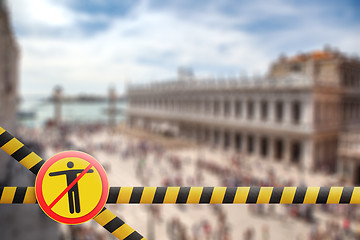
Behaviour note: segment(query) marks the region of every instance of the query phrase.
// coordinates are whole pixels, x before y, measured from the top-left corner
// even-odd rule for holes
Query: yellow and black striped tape
[[[111,187],[109,191],[109,195],[107,203],[119,204],[123,203],[136,204],[360,204],[360,187]],[[36,175],[45,161],[9,133],[0,127],[0,148],[11,156]],[[93,219],[119,239],[124,240],[141,240],[146,239],[106,208],[102,208],[104,209]],[[37,203],[35,195],[35,191],[34,187],[0,187],[0,204],[32,204]]]
[[[145,238],[132,228],[119,218],[110,211],[104,207],[100,213],[95,217],[93,219],[120,240],[146,240]]]
[[[111,187],[109,193],[107,203],[110,204],[360,204],[360,187]],[[36,203],[35,191],[34,187],[0,187],[0,204],[32,204]]]
[[[45,162],[43,159],[33,152],[17,139],[10,134],[10,133],[6,131],[1,127],[0,128],[0,148],[2,149],[11,156],[32,172],[36,175],[40,169],[41,167]]]
[[[33,187],[0,187],[0,204],[32,204],[37,203],[35,193],[35,188]]]
[[[45,162],[43,159],[33,152],[17,139],[1,127],[0,128],[0,148],[4,150],[7,153],[36,175]],[[119,239],[124,240],[139,240],[146,239],[144,238],[110,211],[105,208],[93,219]],[[0,187],[0,203],[7,204],[27,204],[36,203],[35,191],[34,187]]]
[[[118,204],[360,204],[360,187],[111,187],[107,203]]]

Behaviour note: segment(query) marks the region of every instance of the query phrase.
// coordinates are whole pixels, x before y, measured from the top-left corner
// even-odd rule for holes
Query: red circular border
[[[95,158],[85,153],[78,151],[67,151],[56,154],[44,163],[37,175],[35,183],[35,191],[37,200],[39,205],[44,212],[52,219],[61,223],[70,224],[80,224],[90,220],[98,214],[103,208],[106,204],[109,192],[109,185],[107,176],[105,171],[103,167],[97,162]],[[56,162],[64,158],[68,158],[69,157],[76,157],[85,160],[90,163],[95,167],[99,174],[102,182],[102,194],[98,204],[96,206],[91,212],[81,217],[77,218],[69,218],[61,216],[56,213],[49,208],[44,199],[42,192],[42,186],[43,180],[47,170]]]

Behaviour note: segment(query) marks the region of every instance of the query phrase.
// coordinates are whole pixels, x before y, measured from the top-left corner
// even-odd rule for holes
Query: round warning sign
[[[109,187],[107,176],[105,171],[101,165],[91,156],[82,152],[74,151],[66,151],[55,155],[48,160],[41,168],[36,178],[35,185],[36,198],[42,210],[52,219],[61,223],[70,224],[78,224],[86,222],[96,216],[102,209],[105,205],[108,197]]]

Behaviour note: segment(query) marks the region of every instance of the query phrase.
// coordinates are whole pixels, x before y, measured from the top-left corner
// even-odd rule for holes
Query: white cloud
[[[60,27],[69,26],[73,23],[76,18],[76,15],[60,3],[62,1],[44,0],[36,0],[32,1],[22,0],[17,0],[15,1],[8,1],[13,15],[13,20],[16,25],[25,26],[28,28],[43,26],[44,27]]]
[[[198,67],[194,72],[204,74],[238,73],[243,70],[251,73],[255,71],[265,72],[271,60],[277,57],[280,52],[293,53],[297,50],[309,50],[320,47],[327,42],[346,51],[359,53],[359,31],[353,27],[331,26],[324,22],[321,15],[310,14],[320,10],[313,8],[307,12],[310,16],[303,20],[301,10],[296,6],[281,1],[266,8],[256,2],[242,8],[239,15],[227,15],[218,11],[217,1],[205,11],[187,18],[170,8],[169,11],[160,11],[149,8],[146,1],[125,16],[111,19],[109,27],[95,34],[87,35],[83,33],[78,21],[94,21],[98,17],[79,13],[67,7],[66,1],[38,0],[31,1],[15,0],[11,5],[15,28],[27,30],[31,34],[19,34],[18,39],[22,49],[22,64],[21,73],[23,93],[36,92],[48,92],[56,84],[62,84],[68,92],[104,92],[111,83],[117,83],[118,88],[122,88],[125,81],[140,82],[167,78],[176,74],[176,66],[187,65]],[[295,27],[263,32],[254,32],[242,27],[258,19],[267,19],[273,16],[289,16],[299,20]],[[36,34],[39,28],[51,28],[67,31],[66,37],[52,34]],[[241,28],[235,28],[238,24]]]

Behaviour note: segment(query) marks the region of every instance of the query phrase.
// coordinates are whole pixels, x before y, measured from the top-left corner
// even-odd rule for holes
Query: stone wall
[[[9,18],[7,11],[2,2],[0,2],[0,78],[0,126],[12,133],[16,135],[16,119],[18,96],[18,72],[19,50],[10,27]],[[8,171],[9,165],[14,165],[8,162],[9,156],[1,150],[0,152],[0,182],[6,182],[10,180],[10,171]]]

